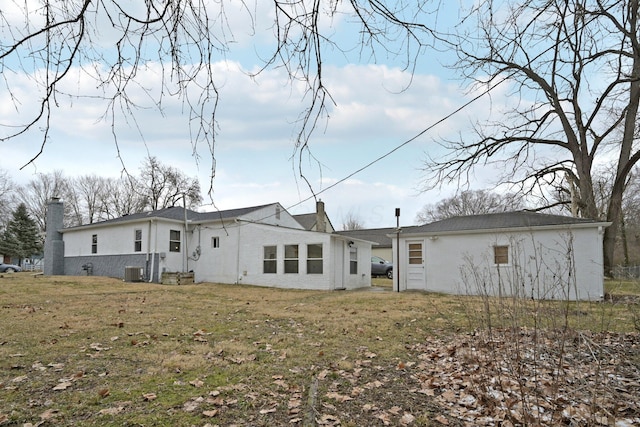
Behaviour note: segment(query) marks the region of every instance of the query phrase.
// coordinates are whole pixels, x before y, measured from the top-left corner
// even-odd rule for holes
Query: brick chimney
[[[327,232],[325,208],[324,203],[319,199],[316,203],[316,231],[323,232]]]

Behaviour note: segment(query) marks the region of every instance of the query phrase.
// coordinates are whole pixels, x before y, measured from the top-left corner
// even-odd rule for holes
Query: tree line
[[[26,213],[34,222],[35,227],[41,236],[45,232],[47,205],[54,196],[64,200],[64,227],[84,225],[150,210],[156,210],[176,206],[184,206],[188,208],[198,208],[202,202],[200,185],[197,178],[190,177],[174,167],[160,163],[157,158],[150,156],[144,160],[137,175],[125,174],[117,178],[100,177],[94,174],[68,178],[61,170],[36,174],[30,181],[23,185],[15,185],[6,171],[0,171],[0,190],[4,196],[0,199],[0,235],[6,231],[14,215],[17,211]],[[2,255],[14,255],[9,251]]]
[[[627,234],[632,213],[624,207],[634,204],[625,200],[640,157],[640,2],[636,0],[480,0],[472,5],[461,4],[452,24],[444,27],[439,13],[448,3],[427,1],[379,0],[364,2],[302,2],[279,0],[272,2],[247,2],[239,16],[228,16],[224,2],[213,2],[204,6],[192,0],[177,2],[147,2],[139,8],[120,0],[108,0],[103,2],[43,0],[40,9],[16,3],[10,11],[0,11],[5,37],[0,42],[0,66],[4,71],[4,99],[14,114],[3,116],[0,142],[28,135],[39,135],[44,149],[62,97],[75,99],[94,95],[88,88],[100,87],[106,107],[100,116],[114,124],[123,117],[135,123],[135,112],[146,107],[137,103],[135,93],[142,87],[159,115],[168,96],[181,99],[189,123],[193,151],[204,145],[212,156],[212,180],[215,174],[216,114],[223,88],[210,66],[213,59],[225,58],[236,41],[235,33],[265,37],[260,28],[270,28],[267,38],[254,45],[261,59],[253,76],[269,68],[285,70],[290,84],[303,84],[304,96],[293,144],[302,178],[302,158],[312,158],[313,135],[328,116],[333,102],[330,83],[324,76],[325,56],[338,53],[348,60],[355,51],[365,62],[398,61],[404,70],[415,71],[422,60],[444,52],[457,57],[448,68],[465,83],[472,99],[490,98],[496,88],[504,92],[503,102],[490,104],[491,115],[470,118],[469,128],[446,140],[438,140],[441,149],[424,154],[425,190],[453,183],[463,190],[478,168],[493,168],[495,185],[511,184],[521,197],[547,195],[547,207],[569,206],[573,215],[612,222],[605,230],[603,247],[605,271],[610,274],[621,235]],[[116,184],[126,202],[116,199],[105,205],[125,213],[128,203],[151,203],[128,197],[136,188],[131,181]],[[163,83],[148,89],[141,71],[150,64],[158,64]],[[97,84],[80,86],[76,94],[68,94],[63,83],[77,79],[75,71]],[[116,214],[99,209],[90,214],[81,208],[72,221],[90,221]],[[612,164],[611,174],[603,186],[598,182],[598,166]],[[353,25],[344,38],[332,21]],[[80,190],[78,206],[94,206]],[[29,81],[31,90],[21,90],[21,81]],[[66,199],[73,204],[75,193]],[[169,200],[180,196],[167,194]]]

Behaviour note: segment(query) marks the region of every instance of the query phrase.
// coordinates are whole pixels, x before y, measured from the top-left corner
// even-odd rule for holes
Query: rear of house
[[[76,275],[87,274],[125,278],[128,270],[140,271],[140,280],[159,282],[164,272],[192,272],[195,282],[236,283],[299,289],[350,289],[370,286],[369,262],[372,243],[327,232],[307,230],[278,203],[254,207],[206,213],[200,213],[177,207],[126,216],[112,220],[65,229],[61,229],[62,203],[56,200],[48,207],[52,217],[58,218],[57,227],[54,220],[48,232],[45,250],[50,256],[44,274],[61,274]]]
[[[458,294],[512,296],[540,299],[597,300],[603,298],[603,266],[602,237],[604,228],[610,224],[591,220],[526,212],[510,212],[505,213],[452,218],[422,226],[405,228],[401,232],[399,270],[394,279],[394,289],[399,290],[420,290]],[[398,241],[394,237],[394,253]]]

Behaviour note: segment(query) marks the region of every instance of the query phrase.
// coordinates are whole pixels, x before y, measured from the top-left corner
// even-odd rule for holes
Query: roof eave
[[[413,232],[400,232],[401,236],[406,236],[419,237],[424,236],[428,237],[430,236],[474,234],[493,233],[520,232],[543,230],[564,230],[606,227],[610,226],[612,222],[587,222],[583,223],[561,224],[555,224],[521,227],[523,226],[511,227],[489,228],[456,230],[426,231],[411,233]],[[397,233],[387,235],[388,237],[395,238],[397,237]]]

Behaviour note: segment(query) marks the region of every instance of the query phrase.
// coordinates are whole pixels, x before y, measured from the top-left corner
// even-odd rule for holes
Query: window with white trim
[[[170,230],[169,247],[169,251],[172,252],[180,252],[181,245],[180,230]]]
[[[285,249],[284,254],[284,273],[299,273],[299,248],[297,244],[293,245],[285,245],[284,248]]]
[[[307,274],[323,274],[323,244],[307,244]]]
[[[93,254],[97,254],[98,248],[98,238],[97,234],[93,234],[92,236],[91,253]]]
[[[497,245],[493,247],[494,251],[494,264],[498,265],[507,264],[509,263],[509,246],[505,245]]]
[[[264,246],[263,251],[263,274],[273,274],[277,273],[277,246]]]
[[[141,252],[142,250],[142,231],[141,229],[137,229],[135,230],[134,231],[134,252]]]
[[[357,274],[358,270],[358,256],[357,247],[353,246],[351,247],[350,248],[350,274]]]

